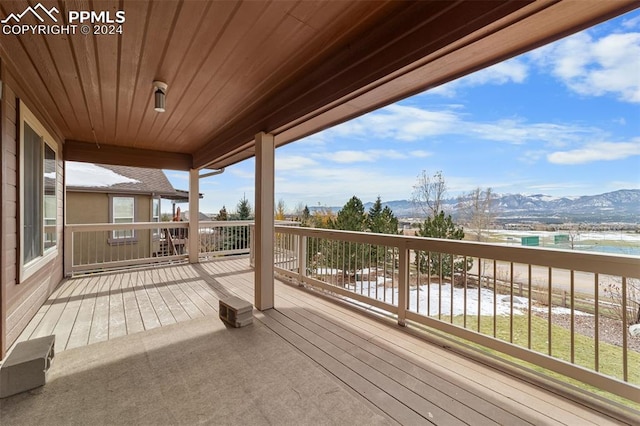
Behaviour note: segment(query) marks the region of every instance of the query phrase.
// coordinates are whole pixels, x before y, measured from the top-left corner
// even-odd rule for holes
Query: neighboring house
[[[67,224],[123,223],[146,222],[159,222],[161,199],[171,200],[175,204],[188,202],[188,192],[175,190],[162,170],[155,169],[73,162],[66,162],[66,170],[67,174],[66,187]],[[121,259],[125,256],[119,256],[118,251],[132,250],[145,256],[151,256],[163,250],[161,232],[153,230],[122,230],[85,234],[76,234],[74,241],[74,258],[85,264],[107,259]]]
[[[212,221],[213,219],[208,215],[204,213],[200,212],[199,212],[198,216],[200,221]],[[190,214],[189,216],[190,211],[185,211],[181,213],[181,220],[188,221],[189,221]]]

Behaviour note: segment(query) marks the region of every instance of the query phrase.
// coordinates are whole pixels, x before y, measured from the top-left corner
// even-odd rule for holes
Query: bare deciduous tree
[[[485,231],[490,229],[497,215],[497,206],[495,202],[495,195],[490,187],[483,190],[479,187],[459,197],[457,207],[459,212],[460,218],[475,236],[477,241],[483,241]]]
[[[577,244],[580,240],[581,231],[583,227],[579,224],[575,224],[571,223],[568,226],[567,232],[570,248],[573,250]]]
[[[412,201],[415,207],[427,217],[435,218],[443,209],[443,204],[447,189],[446,183],[441,171],[436,172],[433,176],[429,176],[425,169],[417,176],[417,181],[413,188]]]
[[[627,321],[623,325],[623,329],[627,329],[630,325],[640,323],[640,280],[632,279],[627,279],[624,291],[621,277],[607,277],[600,284],[603,288],[605,293],[611,300],[611,310],[617,319]]]

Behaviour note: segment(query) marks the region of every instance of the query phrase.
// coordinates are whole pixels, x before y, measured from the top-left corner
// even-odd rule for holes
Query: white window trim
[[[56,194],[58,189],[59,177],[57,172],[58,166],[58,146],[54,139],[30,110],[26,106],[22,100],[20,100],[19,109],[19,148],[20,156],[19,161],[20,167],[19,180],[20,184],[19,205],[19,213],[20,223],[19,236],[20,240],[19,259],[19,283],[23,282],[42,268],[59,255],[60,240],[56,234],[56,238],[56,245],[45,250],[43,246],[43,254],[27,263],[28,264],[24,264],[24,229],[23,225],[24,211],[24,198],[29,195],[24,193],[25,186],[24,181],[24,123],[26,122],[43,140],[55,153],[56,171]],[[60,199],[56,196],[56,212],[60,206]],[[44,245],[44,222],[43,225],[43,243]],[[58,229],[59,224],[56,222],[56,233]],[[44,210],[44,196],[42,209]]]
[[[151,201],[151,213],[150,217],[152,222],[156,222],[160,223],[161,219],[161,197],[152,196]],[[158,228],[151,231],[151,243],[153,243],[153,240],[158,240],[160,237],[160,232],[162,231]],[[158,212],[157,221],[155,214],[154,205],[157,200],[158,204]]]
[[[136,223],[136,219],[138,211],[138,200],[135,195],[127,194],[109,194],[109,222],[114,224],[113,205],[113,198],[132,198],[133,200],[134,214],[132,223]],[[138,243],[138,232],[134,229],[131,237],[114,237],[115,231],[111,231],[108,238],[108,244],[111,245]]]

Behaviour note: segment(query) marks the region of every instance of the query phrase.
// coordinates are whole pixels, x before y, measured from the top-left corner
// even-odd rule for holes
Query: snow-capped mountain
[[[505,220],[510,219],[525,218],[543,221],[550,220],[557,220],[597,222],[628,222],[635,223],[640,222],[640,190],[627,190],[624,189],[597,195],[564,197],[558,197],[541,194],[526,195],[522,194],[495,194],[495,208],[498,217]],[[383,202],[383,206],[389,206],[398,218],[419,217],[423,215],[410,200],[402,200]],[[460,200],[456,198],[450,198],[444,201],[445,212],[452,214],[455,218]],[[364,206],[367,211],[372,206],[373,202],[367,202]],[[330,207],[335,212],[340,210],[342,206]],[[310,207],[311,212],[317,208]]]

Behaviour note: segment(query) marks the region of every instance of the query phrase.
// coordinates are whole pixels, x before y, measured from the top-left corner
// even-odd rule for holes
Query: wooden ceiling
[[[76,1],[40,1],[45,7],[57,7],[65,17],[68,10],[126,11],[123,35],[0,35],[0,56],[11,78],[23,88],[45,120],[65,143],[64,154],[67,159],[180,169],[225,166],[253,156],[253,136],[260,131],[273,133],[279,146],[533,48],[638,7],[637,0],[536,1],[315,1]],[[153,111],[153,80],[168,82],[165,113]],[[0,16],[21,12],[35,1],[1,2]]]

